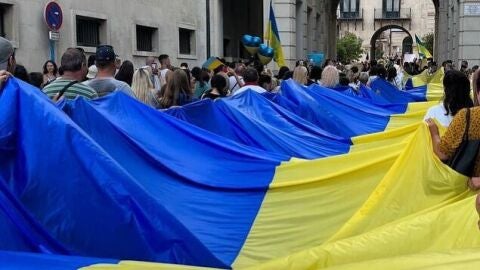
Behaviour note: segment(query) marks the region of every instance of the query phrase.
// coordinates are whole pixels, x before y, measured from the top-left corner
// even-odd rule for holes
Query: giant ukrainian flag
[[[271,0],[270,5],[270,9],[269,20],[267,26],[265,37],[265,40],[269,46],[273,48],[275,52],[274,55],[274,61],[277,62],[278,66],[285,66],[286,64],[284,56],[277,24],[272,2]]]
[[[480,267],[480,240],[474,206],[475,194],[467,190],[464,177],[447,167],[433,155],[428,129],[422,122],[425,111],[433,103],[415,102],[421,93],[394,92],[379,81],[373,89],[363,88],[357,96],[316,86],[306,88],[291,81],[283,82],[281,94],[260,94],[248,91],[240,95],[213,102],[206,100],[166,111],[157,111],[121,93],[90,101],[82,99],[54,104],[37,89],[12,78],[0,92],[0,229],[0,266],[11,269],[171,269],[175,263],[181,269],[196,266],[226,269],[433,269],[447,266],[451,269],[476,269]]]

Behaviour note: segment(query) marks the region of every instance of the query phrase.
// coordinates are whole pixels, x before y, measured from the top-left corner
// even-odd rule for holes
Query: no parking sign
[[[50,30],[55,32],[59,31],[63,23],[63,12],[60,6],[57,2],[53,1],[46,4],[44,11],[44,18],[47,25]]]
[[[50,59],[55,62],[55,41],[59,40],[60,36],[58,31],[59,31],[63,23],[63,12],[59,4],[55,1],[51,1],[45,6],[44,13],[44,17],[47,27],[51,30],[49,31],[50,49]]]

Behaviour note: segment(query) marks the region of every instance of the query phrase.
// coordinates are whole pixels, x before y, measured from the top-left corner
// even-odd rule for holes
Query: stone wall
[[[178,65],[182,62],[187,62],[193,64],[203,62],[206,57],[206,25],[205,2],[196,0],[177,0],[173,1],[141,0],[132,1],[120,0],[84,0],[80,1],[72,0],[57,0],[64,10],[64,22],[60,34],[60,39],[56,44],[57,63],[61,53],[70,47],[77,47],[76,39],[75,20],[76,15],[100,18],[105,20],[105,26],[100,37],[101,43],[113,45],[120,58],[133,61],[136,66],[144,65],[146,56],[152,55],[157,56],[162,52],[170,55],[174,64]],[[0,4],[8,4],[6,20],[6,36],[13,41],[17,49],[16,53],[18,62],[25,65],[29,71],[40,71],[44,62],[50,56],[49,47],[48,30],[43,19],[43,10],[48,0],[0,0]],[[153,52],[136,52],[136,33],[135,29],[137,24],[157,28],[157,32],[154,36],[155,47]],[[195,37],[192,55],[180,55],[179,50],[179,27],[195,30]],[[89,47],[84,49],[89,53],[93,53],[95,49]]]

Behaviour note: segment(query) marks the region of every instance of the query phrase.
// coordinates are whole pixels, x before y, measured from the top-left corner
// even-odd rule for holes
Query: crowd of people
[[[431,75],[437,71],[437,64],[431,59],[421,68],[421,61],[401,63],[401,59],[384,59],[353,63],[345,65],[328,58],[322,66],[307,65],[307,61],[297,61],[294,68],[281,67],[276,75],[259,63],[228,63],[224,61],[213,70],[200,67],[189,68],[188,64],[182,63],[179,68],[172,66],[169,56],[164,53],[157,58],[147,57],[144,66],[136,69],[131,61],[120,61],[111,45],[103,45],[98,47],[95,54],[87,58],[83,50],[79,48],[69,48],[62,54],[59,68],[54,61],[45,61],[42,73],[28,73],[25,67],[16,63],[14,48],[8,40],[0,37],[0,82],[4,82],[12,75],[39,88],[55,102],[62,98],[73,99],[80,96],[90,100],[105,96],[115,91],[122,92],[156,109],[165,109],[175,106],[181,106],[199,99],[216,99],[237,95],[249,89],[259,93],[278,92],[282,81],[292,79],[302,85],[308,86],[314,84],[333,89],[347,87],[357,91],[361,85],[369,86],[376,79],[384,79],[400,91],[404,89],[407,77],[424,72]],[[469,69],[468,62],[462,61],[460,69],[456,69],[452,61],[446,61],[441,64],[445,73],[443,81],[444,97],[441,103],[430,108],[424,118],[430,130],[434,152],[441,160],[447,162],[456,156],[466,140],[480,141],[480,70],[477,65]],[[480,157],[477,149],[473,149],[473,158],[474,163],[469,174],[469,187],[474,190],[480,190]],[[437,122],[448,129],[443,137],[440,134]],[[477,206],[480,212],[480,195],[477,201]],[[473,100],[471,94],[473,88]]]

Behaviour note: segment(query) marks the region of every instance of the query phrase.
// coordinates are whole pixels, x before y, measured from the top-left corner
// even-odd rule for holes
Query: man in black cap
[[[128,95],[134,97],[134,94],[132,90],[129,85],[121,81],[116,80],[114,77],[116,70],[115,62],[116,58],[116,55],[112,46],[108,45],[102,45],[97,47],[96,56],[96,61],[95,61],[98,72],[96,78],[92,80],[85,82],[85,84],[93,88],[97,93],[99,97],[105,96],[115,91],[121,91]]]

